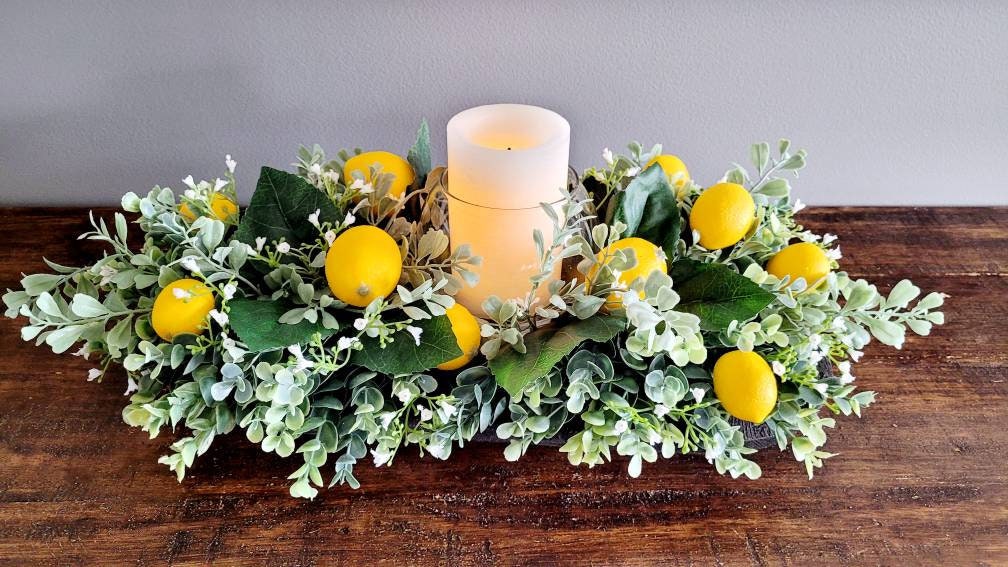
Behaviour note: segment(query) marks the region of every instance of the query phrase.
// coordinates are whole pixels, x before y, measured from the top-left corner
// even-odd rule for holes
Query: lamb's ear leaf
[[[423,120],[418,130],[416,140],[414,144],[408,152],[407,159],[413,168],[417,179],[422,184],[424,180],[431,170],[432,164],[429,127],[426,120]]]

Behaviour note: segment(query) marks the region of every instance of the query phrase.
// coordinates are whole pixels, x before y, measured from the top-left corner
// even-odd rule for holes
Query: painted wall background
[[[178,186],[186,174],[209,179],[222,172],[225,152],[239,160],[239,189],[247,201],[261,165],[288,166],[299,144],[320,143],[331,152],[350,145],[406,152],[421,116],[430,120],[438,158],[444,159],[444,124],[455,112],[477,104],[506,101],[540,104],[564,114],[572,124],[572,163],[579,168],[599,162],[602,147],[623,148],[628,141],[659,142],[685,159],[698,183],[715,182],[733,161],[747,160],[749,142],[787,136],[810,152],[809,166],[795,185],[803,200],[812,204],[1008,204],[1008,1],[783,2],[307,2],[60,2],[7,0],[0,21],[0,204],[113,204],[125,190],[145,191],[155,184]]]

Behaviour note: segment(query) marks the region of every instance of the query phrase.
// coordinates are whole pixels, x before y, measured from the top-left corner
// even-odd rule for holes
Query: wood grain
[[[768,451],[756,456],[765,473],[757,482],[720,477],[699,457],[678,458],[646,467],[640,479],[627,479],[623,460],[593,469],[573,468],[552,448],[535,449],[518,464],[505,463],[500,446],[475,445],[457,453],[449,463],[419,458],[414,450],[398,456],[393,468],[360,467],[361,490],[334,488],[311,502],[289,499],[286,479],[293,465],[251,447],[240,434],[218,441],[181,485],[156,461],[171,439],[149,439],[121,422],[124,384],[111,378],[97,385],[84,381],[89,363],[22,343],[14,320],[0,323],[0,565],[79,564],[249,564],[272,565],[369,564],[509,565],[513,564],[752,565],[861,564],[1008,564],[1008,492],[1004,458],[1008,451],[1008,208],[830,208],[809,210],[801,215],[809,229],[840,234],[847,271],[887,287],[904,277],[951,294],[945,309],[948,323],[926,339],[912,338],[902,351],[873,346],[856,370],[860,386],[879,391],[879,402],[861,419],[840,419],[826,449],[839,453],[811,482],[789,454]],[[42,271],[41,255],[62,263],[85,263],[99,251],[72,238],[87,228],[81,209],[1,209],[0,287],[15,286],[21,272]]]

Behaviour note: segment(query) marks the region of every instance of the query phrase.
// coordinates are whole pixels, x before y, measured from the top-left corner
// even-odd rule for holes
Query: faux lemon
[[[227,222],[230,218],[238,213],[238,208],[237,204],[224,194],[218,193],[214,193],[211,197],[209,203],[213,218]],[[183,202],[179,208],[179,214],[191,222],[196,221],[197,215],[188,204]]]
[[[210,207],[215,218],[227,222],[233,216],[237,215],[238,211],[238,205],[224,194],[219,193],[215,193],[210,201]]]
[[[181,279],[170,284],[160,291],[155,300],[151,315],[151,324],[158,336],[167,341],[171,341],[177,336],[183,334],[200,334],[204,331],[206,318],[215,305],[215,298],[212,291],[202,282],[192,279]]]
[[[638,278],[646,278],[655,270],[659,270],[663,273],[667,273],[667,265],[664,254],[658,246],[637,236],[618,240],[609,245],[599,252],[597,258],[600,263],[607,257],[611,258],[617,250],[633,250],[636,258],[636,264],[633,268],[620,272],[616,281],[623,286],[628,286]],[[606,308],[613,309],[621,307],[621,301],[618,292],[613,291],[607,297]],[[588,274],[589,281],[594,281],[600,264],[595,264]],[[641,299],[645,295],[640,292]]]
[[[197,215],[191,208],[188,203],[184,202],[178,207],[179,214],[190,222],[196,221]]]
[[[402,273],[402,261],[398,245],[390,235],[379,228],[367,224],[350,228],[339,235],[331,245],[326,255],[325,270],[327,280],[333,295],[347,304],[358,307],[366,307],[374,298],[385,297],[394,291]]]
[[[676,187],[682,187],[686,182],[690,180],[690,176],[686,166],[682,160],[676,155],[665,154],[656,156],[647,163],[644,168],[645,170],[657,162],[661,168],[669,179],[669,182]],[[673,181],[674,178],[681,173],[681,175],[677,180]]]
[[[755,353],[736,350],[722,355],[715,364],[713,371],[713,384],[716,397],[727,412],[736,418],[755,423],[761,423],[773,412],[777,402],[777,384],[771,368],[761,356]]]
[[[779,278],[790,276],[792,281],[800,277],[804,278],[810,289],[814,286],[828,274],[831,268],[829,259],[826,255],[824,250],[814,243],[803,242],[787,246],[771,258],[766,268],[769,273]]]
[[[460,368],[470,362],[476,354],[480,346],[480,327],[478,321],[467,308],[456,302],[454,305],[446,310],[446,314],[451,324],[458,346],[462,352],[460,356],[438,365],[437,368],[443,370],[454,370]]]
[[[690,227],[700,233],[700,245],[710,250],[715,250],[734,245],[743,238],[755,222],[755,204],[749,192],[740,184],[724,182],[716,184],[704,190],[696,200],[690,214]]]
[[[389,196],[398,197],[415,181],[415,173],[408,161],[397,155],[386,151],[372,151],[356,155],[345,162],[343,173],[344,184],[349,185],[353,182],[355,172],[357,172],[365,182],[371,182],[371,166],[377,166],[382,173],[394,175],[389,191]]]

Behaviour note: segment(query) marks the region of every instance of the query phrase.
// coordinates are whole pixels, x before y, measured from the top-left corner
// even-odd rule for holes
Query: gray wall
[[[552,3],[538,2],[314,2],[3,2],[0,11],[0,202],[8,204],[109,204],[127,190],[144,191],[156,183],[178,187],[186,173],[209,178],[221,172],[225,152],[238,159],[240,189],[247,201],[260,165],[288,166],[298,145],[318,142],[331,151],[347,145],[406,151],[421,116],[430,119],[438,156],[443,161],[444,125],[453,113],[477,104],[510,100],[547,106],[566,116],[572,125],[572,163],[579,168],[599,162],[602,147],[623,148],[628,141],[661,142],[684,158],[699,183],[715,181],[732,161],[745,161],[749,142],[786,136],[810,151],[810,165],[796,186],[803,200],[815,204],[1008,204],[1008,2],[618,2]]]

